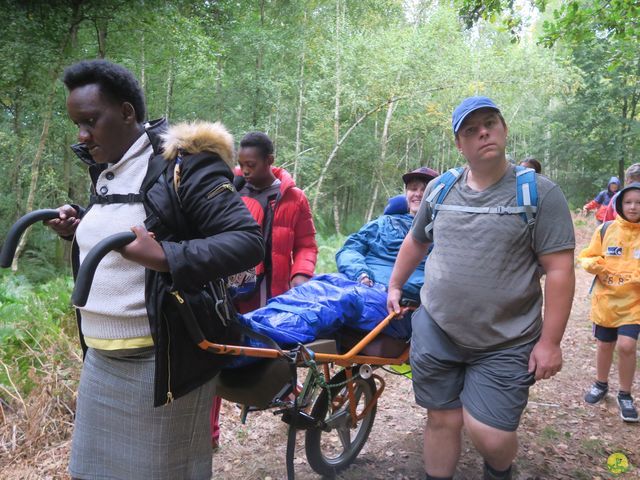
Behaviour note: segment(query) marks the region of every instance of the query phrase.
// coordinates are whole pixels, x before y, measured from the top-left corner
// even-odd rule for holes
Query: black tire
[[[326,431],[319,428],[307,430],[305,438],[305,449],[308,462],[315,472],[326,477],[333,477],[339,472],[347,468],[355,459],[367,440],[374,422],[377,408],[377,404],[373,406],[367,414],[357,425],[354,429],[350,428],[351,420],[348,397],[337,412],[328,413],[327,390],[323,389],[314,402],[311,414],[315,419],[324,419],[331,431]],[[356,409],[358,413],[362,412],[373,397],[376,389],[375,381],[371,378],[366,380],[358,377],[355,381],[355,396],[357,404]],[[343,369],[331,379],[329,383],[335,385],[345,382],[346,374]],[[339,393],[347,395],[347,385],[330,389],[332,401]]]

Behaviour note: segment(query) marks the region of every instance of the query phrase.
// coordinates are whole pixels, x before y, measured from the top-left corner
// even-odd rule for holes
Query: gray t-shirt
[[[523,344],[533,340],[539,335],[542,324],[541,312],[542,298],[537,256],[575,248],[573,225],[566,199],[558,186],[545,177],[537,174],[538,209],[533,234],[520,214],[482,214],[443,210],[438,212],[432,231],[427,234],[424,229],[431,221],[431,209],[426,200],[436,181],[431,182],[427,188],[420,209],[413,222],[412,234],[420,243],[434,242],[434,247],[427,260],[425,268],[425,282],[421,292],[421,300],[430,315],[455,343],[469,348],[485,349]],[[480,207],[517,206],[515,169],[511,164],[502,179],[482,192],[475,191],[467,185],[468,167],[445,198],[444,204]]]

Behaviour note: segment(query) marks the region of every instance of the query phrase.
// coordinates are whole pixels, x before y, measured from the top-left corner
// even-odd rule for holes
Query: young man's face
[[[481,166],[505,159],[505,153],[507,134],[507,128],[503,123],[498,113],[494,109],[485,108],[476,111],[469,115],[464,121],[458,132],[456,139],[456,145],[461,153],[472,166]]]
[[[609,185],[609,188],[611,192],[617,192],[619,189],[619,185],[615,183],[613,183]]]
[[[131,146],[131,133],[136,124],[135,112],[131,104],[126,102],[120,105],[108,100],[102,93],[99,84],[89,84],[71,90],[67,99],[67,110],[70,118],[78,128],[78,140],[86,145],[93,159],[98,163],[117,163]]]
[[[425,182],[418,180],[412,180],[405,186],[407,203],[409,208],[409,213],[414,216],[418,211],[423,197],[426,186]]]
[[[632,189],[624,193],[624,196],[622,202],[622,211],[624,216],[627,221],[634,223],[640,222],[640,190],[636,189]]]
[[[271,179],[271,166],[273,163],[273,155],[263,156],[258,148],[254,147],[242,147],[238,153],[238,163],[242,172],[243,176],[247,182],[256,187],[266,187],[265,183]]]

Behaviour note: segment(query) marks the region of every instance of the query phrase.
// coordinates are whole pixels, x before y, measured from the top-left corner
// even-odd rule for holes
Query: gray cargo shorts
[[[522,413],[527,403],[529,388],[535,382],[534,375],[528,372],[528,363],[530,354],[536,341],[522,345],[491,351],[481,351],[465,348],[453,343],[443,330],[437,325],[422,306],[413,314],[410,363],[412,368],[413,385],[416,403],[426,408],[437,410],[454,409],[462,407],[473,417],[482,423],[504,431],[515,431],[519,424]]]

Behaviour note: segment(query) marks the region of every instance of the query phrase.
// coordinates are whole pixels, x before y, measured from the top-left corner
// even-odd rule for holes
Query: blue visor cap
[[[477,110],[483,108],[491,108],[499,112],[501,112],[497,106],[490,98],[482,96],[473,96],[465,99],[454,109],[452,116],[452,125],[454,134],[456,134],[467,116]]]

